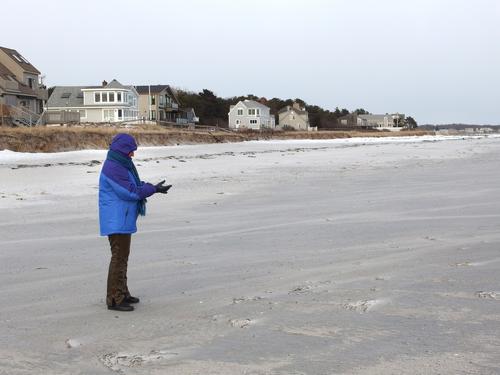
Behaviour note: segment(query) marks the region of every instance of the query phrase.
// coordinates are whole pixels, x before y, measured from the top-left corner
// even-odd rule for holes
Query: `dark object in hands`
[[[162,180],[161,182],[155,185],[156,191],[158,193],[166,194],[168,191],[172,186],[173,185],[164,185],[165,181],[166,180]]]

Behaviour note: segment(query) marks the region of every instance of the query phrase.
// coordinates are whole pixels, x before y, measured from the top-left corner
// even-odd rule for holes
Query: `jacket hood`
[[[112,141],[110,145],[110,150],[124,154],[126,157],[131,152],[137,150],[137,145],[135,139],[130,134],[120,133],[115,136]]]

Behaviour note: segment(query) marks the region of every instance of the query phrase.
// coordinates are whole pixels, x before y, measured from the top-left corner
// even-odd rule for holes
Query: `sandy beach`
[[[139,232],[133,236],[129,270],[129,288],[142,300],[133,313],[108,312],[104,303],[109,252],[107,239],[98,236],[97,187],[104,151],[93,150],[50,154],[23,154],[0,150],[0,374],[114,374],[278,374],[283,375],[500,374],[500,173],[500,137],[425,137],[411,138],[263,141],[242,143],[139,148],[134,159],[143,180],[155,182],[165,178],[173,187],[168,195],[150,197],[147,216],[138,220]]]

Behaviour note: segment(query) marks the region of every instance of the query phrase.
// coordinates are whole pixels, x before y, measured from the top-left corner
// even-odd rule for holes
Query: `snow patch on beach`
[[[499,138],[500,135],[492,134],[494,135],[480,136],[417,136],[381,137],[364,137],[348,138],[326,139],[307,139],[273,140],[246,141],[241,143],[247,145],[257,145],[268,146],[273,144],[277,146],[290,145],[300,145],[309,146],[316,145],[335,146],[377,144],[404,143],[415,143],[444,141],[489,138]],[[30,153],[16,152],[9,150],[2,150],[0,153],[0,164],[9,164],[25,162],[50,162],[74,160],[80,160],[101,159],[105,157],[107,150],[85,150],[49,153]],[[197,144],[195,145],[185,145],[155,146],[139,147],[138,151],[176,150],[176,151],[192,149],[201,146]]]

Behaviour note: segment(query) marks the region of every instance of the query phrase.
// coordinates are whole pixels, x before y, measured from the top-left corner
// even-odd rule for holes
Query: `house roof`
[[[131,88],[123,85],[115,79],[112,80],[112,81],[107,84],[104,88],[109,89],[129,89]]]
[[[161,92],[168,88],[168,85],[138,85],[140,86],[135,86],[138,93],[141,94],[149,94],[149,89],[152,94],[156,94]]]
[[[16,83],[17,83],[17,89],[6,89],[6,91],[11,92],[13,92],[17,94],[28,96],[37,96],[36,92],[28,86],[18,80],[17,79],[14,74],[7,67],[0,63],[0,77],[8,81],[12,81]]]
[[[169,93],[172,98],[179,104],[180,102],[178,98],[177,93],[170,85],[139,85],[135,87],[139,95],[145,95],[149,94],[150,91],[151,93],[152,94],[157,94],[165,90]]]
[[[53,91],[47,102],[47,107],[83,107],[83,95],[81,90],[87,88],[91,88],[88,86],[56,86]]]
[[[307,114],[307,111],[303,110],[299,110],[291,106],[287,106],[285,107],[284,107],[278,111],[278,114],[284,113],[289,111],[293,111],[297,113],[299,115],[303,115]]]
[[[10,80],[9,77],[10,77],[13,79],[15,79],[15,75],[5,66],[1,63],[0,64],[0,77],[4,78],[2,79]]]
[[[180,100],[179,100],[177,91],[176,89],[171,87],[172,86],[168,86],[168,91],[170,92],[172,96],[179,105],[181,104]]]
[[[246,99],[240,102],[237,104],[242,103],[245,107],[250,108],[254,108],[267,109],[271,109],[263,104],[253,100]]]
[[[5,47],[0,47],[0,51],[1,50],[7,54],[16,64],[20,66],[26,71],[37,75],[41,74],[33,65],[18,52],[16,50],[7,48]]]
[[[402,114],[371,114],[369,115],[358,115],[359,118],[366,120],[382,120],[386,117],[393,118],[393,116],[398,116],[401,118],[405,116]]]
[[[121,84],[120,82],[115,79],[113,79],[109,84],[105,81],[102,83],[106,85],[104,87],[103,85],[97,86],[79,86],[84,90],[89,90],[96,89],[103,90],[108,89],[113,90],[132,90],[132,92],[135,88],[134,87],[129,85],[129,86]]]
[[[83,90],[102,89],[117,89],[134,90],[134,86],[127,86],[120,84],[118,81],[114,80],[108,84],[104,87],[100,86],[55,86],[53,91],[47,102],[47,107],[82,107],[84,102],[83,97]]]

